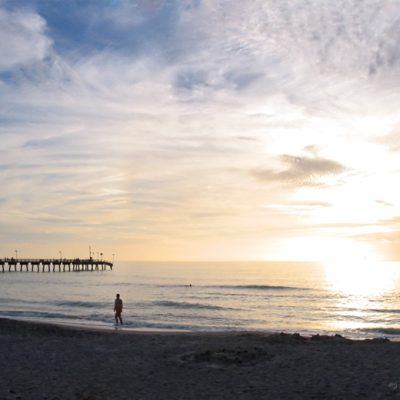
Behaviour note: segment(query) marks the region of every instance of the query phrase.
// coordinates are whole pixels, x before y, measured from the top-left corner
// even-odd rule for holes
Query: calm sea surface
[[[116,292],[120,293],[125,305],[123,314],[126,329],[176,329],[199,331],[245,330],[299,332],[305,334],[339,333],[351,337],[387,337],[400,340],[400,263],[387,263],[355,265],[324,265],[313,263],[252,262],[234,263],[131,263],[116,263],[114,271],[78,272],[27,272],[10,272],[0,273],[0,316],[111,328],[113,323],[113,303]]]

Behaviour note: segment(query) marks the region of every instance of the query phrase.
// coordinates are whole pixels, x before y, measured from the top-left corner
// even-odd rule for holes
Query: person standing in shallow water
[[[123,306],[123,302],[121,298],[120,299],[120,294],[117,294],[114,303],[115,318],[116,324],[117,325],[118,325],[118,320],[122,326],[123,323],[122,318],[121,313],[122,315]]]

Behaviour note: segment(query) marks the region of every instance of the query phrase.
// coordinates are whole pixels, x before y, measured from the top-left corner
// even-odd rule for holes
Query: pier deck
[[[73,259],[22,259],[7,258],[3,259],[0,259],[0,272],[71,272],[94,271],[102,271],[113,268],[113,263],[108,261],[95,259],[81,259],[77,258]]]

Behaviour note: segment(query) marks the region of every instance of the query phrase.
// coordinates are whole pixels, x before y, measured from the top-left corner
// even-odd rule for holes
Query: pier
[[[108,267],[111,271],[113,267],[113,263],[108,261],[89,258],[90,259],[81,259],[77,258],[73,259],[22,259],[7,258],[3,259],[0,259],[0,271],[3,272],[72,272],[95,271],[105,271]]]

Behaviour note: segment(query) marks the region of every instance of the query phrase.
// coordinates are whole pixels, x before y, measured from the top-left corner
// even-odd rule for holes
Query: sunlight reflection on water
[[[244,262],[240,263],[126,263],[118,265],[115,270],[102,273],[13,273],[0,275],[0,316],[51,320],[55,322],[108,325],[113,323],[112,303],[116,292],[121,293],[125,304],[124,313],[127,328],[161,328],[203,330],[248,330],[281,331],[307,333],[339,333],[349,336],[383,336],[387,331],[394,335],[400,335],[399,319],[400,315],[400,263],[357,264],[340,262],[324,264],[310,263]]]
[[[400,263],[394,263],[362,260],[358,261],[335,263],[323,263],[326,276],[327,286],[331,294],[335,294],[336,311],[327,325],[332,329],[361,331],[375,328],[378,330],[386,325],[390,324],[392,328],[399,329],[397,318],[393,318],[393,313],[400,312],[400,305],[396,290],[399,286],[400,280]]]

